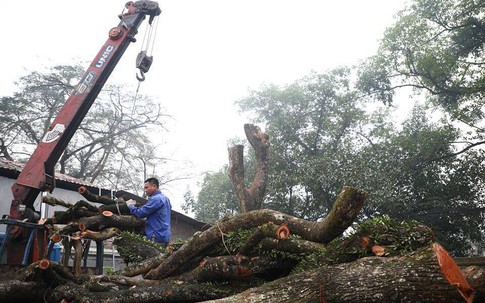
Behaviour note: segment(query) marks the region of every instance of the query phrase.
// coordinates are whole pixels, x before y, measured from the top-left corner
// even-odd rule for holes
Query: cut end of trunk
[[[110,211],[104,211],[103,210],[102,215],[106,217],[110,217],[114,214]]]
[[[277,239],[282,240],[287,239],[290,235],[290,231],[287,225],[285,224],[281,224],[277,230]]]
[[[37,267],[41,269],[41,270],[45,270],[45,269],[49,268],[50,265],[50,261],[47,259],[43,259],[38,263]]]
[[[78,192],[81,194],[85,193],[87,190],[87,188],[83,186],[82,186],[78,188]]]
[[[386,248],[382,246],[377,245],[373,245],[375,246],[372,246],[371,251],[377,256],[381,256],[385,255],[386,251]]]
[[[81,231],[86,231],[87,229],[86,225],[82,223],[78,223],[78,229]]]
[[[51,240],[55,243],[57,243],[61,241],[62,240],[62,236],[58,233],[57,233],[53,235],[52,234]]]
[[[445,249],[438,243],[433,243],[433,249],[437,257],[440,266],[445,277],[450,284],[455,285],[460,293],[466,301],[468,303],[472,303],[474,298],[474,290],[467,281],[462,271],[455,262],[449,255]]]
[[[364,237],[362,237],[361,240],[361,248],[364,249],[370,244],[370,238],[366,236]]]

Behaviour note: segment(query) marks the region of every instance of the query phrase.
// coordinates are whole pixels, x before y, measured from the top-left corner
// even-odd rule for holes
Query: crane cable
[[[141,76],[137,76],[138,81],[145,81],[145,74],[150,68],[153,61],[153,56],[152,56],[154,45],[154,40],[156,36],[158,27],[158,17],[154,23],[155,23],[153,27],[152,24],[146,24],[147,28],[145,31],[144,37],[141,45],[141,49],[137,57],[136,62],[136,66],[140,71]]]
[[[140,54],[144,52],[147,54],[148,47],[150,47],[150,55],[153,54],[154,44],[152,41],[152,32],[153,34],[153,40],[155,39],[157,31],[158,25],[158,18],[156,18],[154,22],[154,26],[148,23],[147,23],[143,39],[141,46]],[[124,163],[123,159],[125,156],[125,152],[128,145],[127,141],[128,133],[127,131],[124,135],[124,146],[121,154],[122,156],[116,177],[115,192],[117,192],[120,178],[120,174]],[[144,80],[144,76],[142,80],[137,76],[138,82],[136,91],[133,100],[132,104],[131,115],[135,113],[136,108],[135,108],[141,84]],[[116,204],[118,211],[118,213],[121,214],[118,206],[118,199]],[[145,45],[145,51],[143,48]],[[146,45],[144,44],[146,40]]]

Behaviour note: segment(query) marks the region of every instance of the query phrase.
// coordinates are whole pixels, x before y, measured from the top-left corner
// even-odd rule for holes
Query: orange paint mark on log
[[[43,270],[47,269],[50,265],[50,261],[47,259],[43,259],[38,263],[37,267],[41,269],[42,270]]]
[[[433,243],[433,251],[437,257],[438,263],[445,277],[450,284],[457,286],[458,290],[467,303],[473,302],[474,296],[474,291],[468,282],[460,269],[453,259],[449,255],[447,251],[438,243]]]
[[[285,224],[281,224],[278,229],[277,232],[277,239],[281,240],[286,239],[290,236],[290,231],[287,225]]]

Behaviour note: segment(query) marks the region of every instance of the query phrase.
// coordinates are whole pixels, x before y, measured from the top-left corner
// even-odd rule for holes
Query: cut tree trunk
[[[474,292],[465,279],[463,274],[447,253],[439,244],[436,243],[426,249],[404,257],[383,258],[379,257],[368,257],[349,263],[329,266],[310,271],[292,275],[267,283],[260,287],[251,289],[233,296],[207,302],[216,303],[249,302],[268,303],[277,302],[281,303],[308,302],[343,303],[421,302],[444,303],[465,302],[469,303],[473,301]]]
[[[118,202],[108,197],[96,195],[91,193],[86,187],[82,186],[78,188],[78,192],[88,201],[102,204],[107,205],[115,204]]]
[[[39,282],[26,282],[14,280],[2,282],[0,284],[0,302],[16,302],[20,303],[41,302],[38,300],[42,298],[48,289],[48,287],[46,284]]]
[[[134,277],[140,275],[144,275],[150,271],[152,269],[157,267],[167,256],[166,254],[159,254],[155,256],[144,260],[138,263],[135,263],[130,265],[115,272],[114,274],[119,275],[130,277]]]
[[[49,297],[49,302],[65,302],[88,303],[117,303],[121,302],[128,303],[153,302],[200,302],[204,300],[224,297],[226,293],[221,291],[213,290],[206,285],[198,284],[191,284],[187,283],[179,284],[175,283],[169,284],[159,283],[161,284],[152,285],[145,287],[139,287],[135,286],[128,289],[104,292],[92,292],[81,286],[74,284],[66,284],[55,288]],[[119,289],[115,285],[112,289]]]
[[[63,234],[70,234],[77,231],[87,231],[85,230],[99,231],[109,227],[115,227],[120,228],[124,230],[130,230],[144,228],[145,220],[137,218],[131,215],[116,215],[112,214],[108,215],[104,214],[94,216],[81,218],[71,224],[68,225],[63,228],[60,233]]]
[[[228,173],[233,185],[233,187],[239,202],[241,212],[245,212],[261,208],[264,197],[268,179],[269,157],[269,136],[260,130],[260,128],[251,124],[245,124],[244,127],[246,136],[255,152],[256,162],[255,175],[250,188],[246,189],[245,185],[244,160],[244,146],[240,145],[233,146],[228,149],[229,157],[229,162]]]
[[[322,222],[311,222],[271,210],[257,210],[245,213],[233,218],[221,222],[202,233],[195,235],[183,246],[168,257],[157,267],[148,272],[145,278],[152,279],[160,279],[179,273],[180,265],[188,262],[221,241],[224,234],[243,228],[253,228],[271,222],[275,224],[286,224],[292,234],[298,235],[304,239],[325,244],[339,236],[352,224],[362,207],[367,194],[361,190],[345,186],[335,202],[333,207],[328,216]]]
[[[78,201],[73,205],[66,202],[60,199],[50,196],[45,196],[42,198],[42,202],[54,206],[58,205],[69,208],[65,211],[54,211],[54,218],[48,218],[45,223],[48,224],[66,224],[74,220],[85,217],[90,217],[99,214],[100,210],[95,206],[86,201],[82,200]]]
[[[240,248],[239,253],[242,255],[248,255],[250,251],[260,243],[263,239],[267,237],[271,237],[277,239],[286,239],[290,236],[290,232],[287,226],[283,224],[281,225],[277,225],[272,223],[268,223],[261,226],[258,226],[251,236],[248,239],[244,245]]]
[[[234,255],[230,256],[223,256],[206,258],[193,270],[177,276],[172,280],[188,282],[209,282],[222,281],[226,282],[231,280],[242,281],[253,277],[257,275],[269,276],[274,271],[280,272],[281,268],[288,268],[287,262],[267,257],[255,257],[251,258],[240,255]]]
[[[82,238],[88,240],[103,241],[114,237],[120,234],[121,232],[122,231],[118,228],[114,227],[109,227],[111,228],[107,228],[100,231],[95,231],[87,230],[81,233],[80,236]]]
[[[481,302],[485,302],[485,266],[468,266],[462,269],[465,276],[470,285],[476,290],[474,302],[478,303]]]

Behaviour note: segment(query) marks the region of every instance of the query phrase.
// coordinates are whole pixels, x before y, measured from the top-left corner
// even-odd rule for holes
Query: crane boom
[[[53,192],[55,185],[54,167],[110,75],[130,43],[136,41],[135,36],[142,21],[148,16],[150,25],[154,18],[161,13],[158,3],[153,1],[131,1],[125,4],[127,12],[119,16],[120,20],[119,24],[110,30],[108,39],[101,48],[75,88],[46,132],[35,150],[21,172],[16,181],[11,187],[13,195],[10,211],[10,219],[22,219],[22,208],[34,210],[33,204],[39,193],[45,191]]]

